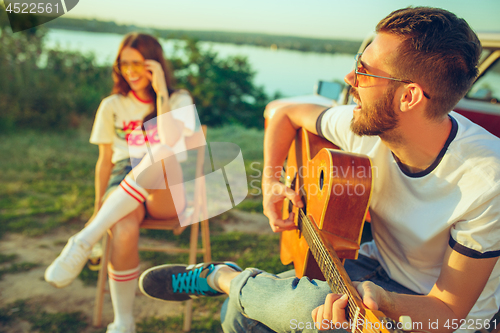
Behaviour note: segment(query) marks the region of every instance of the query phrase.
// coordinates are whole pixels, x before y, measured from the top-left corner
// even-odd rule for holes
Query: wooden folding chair
[[[190,249],[170,247],[139,247],[139,251],[151,251],[177,253],[189,253],[189,264],[196,264],[196,257],[197,253],[203,253],[205,263],[211,261],[211,254],[209,228],[205,181],[203,174],[204,158],[206,146],[204,144],[207,130],[206,126],[202,126],[202,129],[191,136],[186,138],[186,143],[187,149],[194,149],[196,152],[196,163],[194,193],[193,201],[188,203],[188,207],[182,216],[169,220],[156,220],[147,218],[141,223],[140,228],[162,230],[174,230],[174,233],[180,234],[185,227],[180,227],[180,218],[187,225],[191,224]],[[104,294],[110,292],[106,286],[108,261],[109,259],[110,237],[108,233],[103,239],[102,247],[104,251],[99,272],[94,308],[93,325],[97,327],[101,326],[102,322],[102,311]],[[187,300],[185,307],[185,312],[183,330],[186,332],[190,330],[192,318],[192,300]],[[199,232],[199,223],[195,223],[201,219],[202,249],[197,249]]]

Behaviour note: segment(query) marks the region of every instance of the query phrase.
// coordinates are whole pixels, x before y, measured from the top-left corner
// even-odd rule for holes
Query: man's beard
[[[377,135],[382,137],[384,139],[386,137],[392,141],[397,138],[399,138],[399,135],[393,131],[398,125],[398,118],[393,106],[393,102],[396,89],[395,85],[391,85],[386,93],[382,98],[378,100],[372,105],[361,104],[361,109],[357,120],[353,118],[350,126],[352,131],[359,136],[373,136]],[[360,101],[359,93],[355,88],[351,87],[350,90],[351,95]]]

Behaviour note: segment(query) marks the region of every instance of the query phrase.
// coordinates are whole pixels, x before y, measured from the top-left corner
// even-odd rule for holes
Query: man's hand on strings
[[[345,314],[345,309],[348,303],[348,299],[346,295],[330,293],[327,296],[324,304],[316,308],[312,312],[312,318],[316,325],[319,330],[323,330],[330,329],[331,327],[330,323],[338,323],[339,327],[344,323],[344,327],[348,327],[348,325]]]
[[[331,322],[335,328],[335,323],[337,323],[337,327],[348,327],[349,323],[346,318],[345,311],[350,304],[347,295],[331,293],[327,295],[324,304],[314,309],[311,314],[314,322],[319,324],[317,329],[322,330],[331,329]],[[378,306],[386,295],[386,291],[379,286],[369,281],[363,282],[353,282],[353,285],[359,293],[364,304],[369,309],[374,310],[378,310]],[[350,328],[347,330],[352,331]]]
[[[273,181],[271,182],[263,183],[263,207],[264,215],[268,217],[271,228],[275,232],[281,232],[287,230],[292,230],[296,228],[293,221],[294,217],[294,213],[290,213],[289,217],[285,220],[281,219],[282,215],[281,208],[284,199],[287,198],[296,206],[300,208],[304,207],[303,203],[299,195],[291,189],[287,187],[283,184],[277,181]]]

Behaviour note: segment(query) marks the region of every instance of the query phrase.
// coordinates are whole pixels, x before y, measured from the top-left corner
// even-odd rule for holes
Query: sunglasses
[[[139,72],[143,71],[145,65],[143,61],[131,61],[133,62],[120,61],[115,67],[118,71],[122,73],[130,69],[135,72]]]
[[[361,62],[360,56],[361,58],[362,53],[358,53],[355,57],[356,65],[354,72],[354,87],[368,87],[374,85],[374,78],[379,78],[391,80],[399,82],[408,83],[415,83],[408,80],[403,80],[395,78],[381,76],[365,73],[366,70]],[[430,100],[430,96],[423,90],[423,95]],[[362,77],[358,77],[359,74]]]

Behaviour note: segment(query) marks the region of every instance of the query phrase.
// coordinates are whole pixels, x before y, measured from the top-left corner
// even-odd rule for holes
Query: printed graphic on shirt
[[[140,133],[133,131],[137,128],[141,128],[142,124],[142,120],[134,120],[127,122],[123,120],[123,126],[120,128],[115,126],[115,132],[117,137],[127,142],[131,146],[143,146],[148,142],[151,144],[156,144],[160,143],[156,122],[156,118],[148,121],[147,126],[145,132],[143,129]]]

